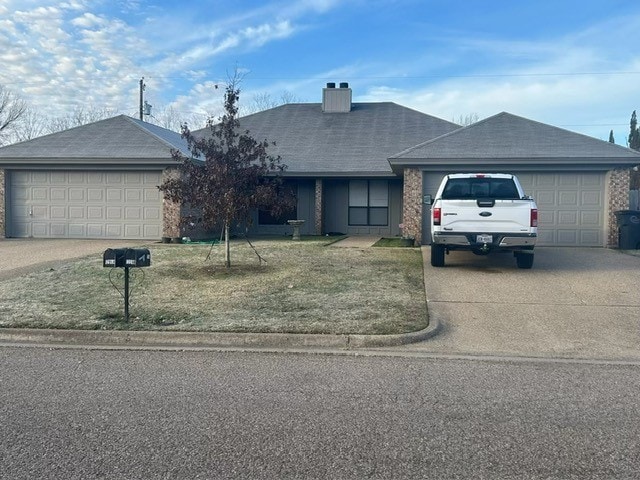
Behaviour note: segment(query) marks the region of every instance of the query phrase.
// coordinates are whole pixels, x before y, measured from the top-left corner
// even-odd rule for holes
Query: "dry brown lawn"
[[[131,270],[130,322],[123,322],[123,298],[113,287],[110,280],[121,289],[123,284],[123,269],[102,268],[102,258],[87,258],[73,261],[59,268],[46,270],[0,282],[0,327],[162,330],[242,332],[338,333],[381,334],[415,331],[427,326],[427,321],[421,252],[416,248],[337,248],[329,246],[326,238],[316,237],[298,243],[285,238],[253,241],[255,248],[267,262],[261,262],[247,242],[234,240],[231,249],[232,268],[228,271],[222,266],[223,246],[213,245],[210,260],[205,260],[211,248],[207,245],[150,245],[152,267]]]

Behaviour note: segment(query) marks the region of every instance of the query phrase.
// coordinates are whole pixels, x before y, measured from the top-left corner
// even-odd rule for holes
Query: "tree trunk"
[[[225,234],[225,266],[228,270],[231,266],[230,255],[230,245],[229,224],[225,222],[225,228],[224,226]]]

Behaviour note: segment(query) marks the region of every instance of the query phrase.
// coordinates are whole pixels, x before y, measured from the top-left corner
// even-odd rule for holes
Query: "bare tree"
[[[281,175],[287,167],[277,158],[267,153],[270,144],[267,140],[257,141],[246,131],[241,130],[238,118],[238,102],[240,91],[232,81],[226,88],[225,99],[225,112],[219,124],[209,124],[210,134],[203,138],[194,137],[187,127],[183,127],[182,136],[187,140],[192,157],[202,159],[202,164],[185,157],[177,151],[173,152],[174,159],[179,162],[178,170],[181,174],[165,180],[159,188],[164,192],[165,197],[190,209],[201,211],[201,215],[185,221],[194,221],[208,228],[221,225],[224,229],[225,245],[225,265],[227,269],[231,266],[229,242],[231,225],[251,223],[251,211],[261,208],[276,216],[291,209],[295,204],[293,193],[285,186]]]
[[[477,113],[469,113],[471,114],[464,115],[460,115],[456,121],[455,117],[453,117],[451,121],[458,124],[462,126],[468,126],[479,121],[479,117]]]
[[[185,117],[183,113],[178,111],[172,106],[158,108],[157,111],[148,117],[149,122],[170,130],[177,132],[181,131],[183,125],[188,125],[190,129],[204,128],[207,124],[208,119],[211,118],[211,115],[192,113]]]
[[[14,134],[15,141],[25,141],[50,133],[48,124],[49,120],[47,117],[39,113],[33,107],[28,107],[20,119],[19,124],[16,128]]]
[[[24,114],[27,108],[27,103],[17,95],[0,84],[0,145],[2,145],[12,137],[19,126],[19,120]]]
[[[115,116],[118,111],[111,109],[91,106],[87,108],[78,107],[70,113],[64,116],[51,118],[48,123],[47,129],[49,133],[54,133],[101,120]]]
[[[300,103],[301,101],[296,95],[288,91],[284,91],[277,100],[273,98],[269,92],[263,92],[255,94],[250,105],[242,108],[242,114],[245,115],[255,113],[276,107],[281,105],[293,103]]]

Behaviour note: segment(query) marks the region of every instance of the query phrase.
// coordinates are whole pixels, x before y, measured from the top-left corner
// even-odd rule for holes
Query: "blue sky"
[[[145,76],[145,98],[158,111],[171,108],[183,119],[220,113],[223,89],[217,89],[237,67],[243,73],[241,102],[249,105],[256,95],[269,94],[275,101],[286,93],[303,102],[319,102],[325,82],[349,82],[355,101],[390,101],[449,120],[473,114],[483,118],[505,111],[604,139],[613,128],[617,143],[624,145],[631,111],[640,108],[640,3],[614,0],[491,0],[267,0],[263,1],[233,0],[165,1],[155,0],[0,0],[0,83],[20,95],[39,112],[50,116],[63,115],[79,107],[107,108],[137,117],[139,79]]]

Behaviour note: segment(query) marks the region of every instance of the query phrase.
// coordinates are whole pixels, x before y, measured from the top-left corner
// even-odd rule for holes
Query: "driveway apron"
[[[84,257],[90,255],[95,255],[101,258],[104,251],[108,248],[118,248],[130,246],[137,246],[141,240],[132,241],[118,240],[87,240],[65,239],[0,239],[0,281],[6,279],[26,274],[44,268],[50,268],[60,263],[71,259]]]
[[[507,253],[485,256],[476,256],[469,252],[453,252],[447,256],[445,268],[430,267],[430,247],[422,247],[424,262],[425,285],[430,319],[441,323],[441,333],[423,343],[399,347],[404,350],[450,354],[501,355],[603,359],[640,359],[640,258],[615,250],[595,248],[537,248],[533,270],[517,269],[514,257]]]

